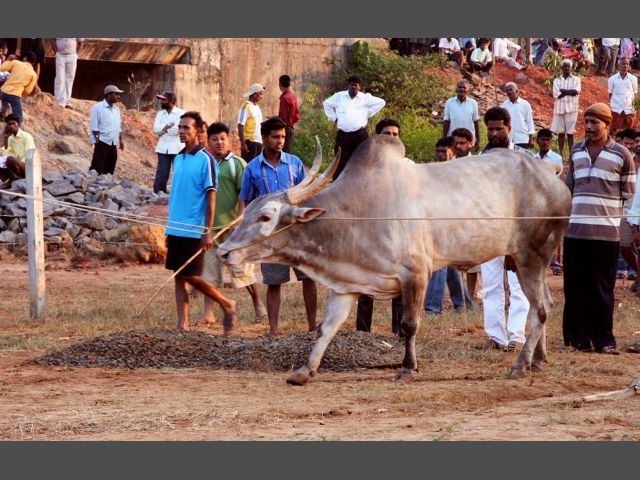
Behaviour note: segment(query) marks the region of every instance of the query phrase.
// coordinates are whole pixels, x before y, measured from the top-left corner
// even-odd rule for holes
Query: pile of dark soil
[[[301,366],[306,360],[316,339],[316,333],[297,333],[280,337],[261,337],[252,339],[216,336],[200,332],[179,332],[172,330],[148,329],[103,336],[72,345],[60,351],[31,360],[30,364],[43,365],[85,367],[140,368],[181,368],[208,367],[247,370],[271,370],[284,371]],[[320,370],[345,371],[366,367],[394,364],[401,361],[404,349],[402,344],[395,341],[393,337],[354,331],[339,331],[330,344],[323,359]]]

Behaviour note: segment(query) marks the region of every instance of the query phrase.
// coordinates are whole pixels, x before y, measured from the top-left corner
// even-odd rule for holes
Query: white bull
[[[505,255],[507,265],[516,270],[522,288],[531,305],[532,320],[525,344],[511,370],[510,377],[521,377],[530,368],[539,369],[546,359],[545,340],[545,323],[551,298],[545,281],[545,267],[562,238],[567,224],[567,219],[481,220],[467,218],[556,217],[568,216],[571,208],[570,192],[544,162],[516,151],[501,149],[479,156],[421,165],[411,164],[404,159],[404,147],[399,140],[383,135],[370,138],[357,149],[339,178],[329,185],[337,163],[337,157],[322,176],[318,176],[321,157],[319,149],[310,176],[293,189],[260,197],[249,205],[239,226],[218,250],[219,257],[229,264],[260,261],[276,262],[295,266],[329,289],[328,305],[314,346],[307,362],[288,377],[288,383],[302,385],[316,373],[328,344],[347,317],[358,295],[366,294],[378,299],[390,299],[402,293],[404,312],[400,330],[405,337],[405,354],[398,378],[416,371],[415,339],[427,284],[432,272],[446,266],[465,268]],[[371,220],[338,220],[346,218]],[[455,220],[435,220],[447,217]],[[423,218],[434,220],[405,220]]]

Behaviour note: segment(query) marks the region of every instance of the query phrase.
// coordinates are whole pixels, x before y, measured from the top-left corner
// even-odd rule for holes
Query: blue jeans
[[[444,297],[446,283],[450,293],[450,297],[456,311],[463,307],[463,294],[465,303],[467,309],[473,309],[475,306],[465,285],[461,291],[461,276],[458,269],[449,267],[434,271],[428,284],[424,304],[424,308],[427,313],[438,314],[442,312],[442,305]]]
[[[21,103],[21,98],[17,96],[7,94],[3,92],[0,92],[0,98],[2,102],[2,108],[4,111],[9,104],[11,107],[12,113],[18,116],[20,124],[22,123],[23,117],[23,113]]]

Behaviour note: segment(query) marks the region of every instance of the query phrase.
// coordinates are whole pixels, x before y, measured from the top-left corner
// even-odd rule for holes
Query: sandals
[[[632,353],[640,353],[640,343],[636,343],[631,345],[627,348],[627,352]]]
[[[615,346],[609,345],[604,347],[602,347],[599,351],[598,349],[598,353],[604,354],[615,355],[619,355],[620,353]]]

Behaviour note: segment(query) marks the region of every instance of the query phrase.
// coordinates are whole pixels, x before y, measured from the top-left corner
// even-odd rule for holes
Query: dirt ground
[[[515,354],[478,349],[484,341],[480,312],[461,315],[448,311],[438,319],[424,318],[417,341],[421,353],[419,371],[411,382],[396,383],[393,368],[357,369],[347,372],[321,371],[305,388],[286,385],[286,372],[263,369],[254,371],[201,368],[123,369],[35,366],[23,362],[99,335],[145,327],[173,328],[173,293],[168,287],[140,321],[131,318],[168,275],[161,266],[120,267],[91,265],[84,269],[59,268],[47,271],[48,307],[43,322],[28,322],[27,266],[17,261],[0,262],[0,276],[5,279],[0,307],[0,439],[69,440],[562,440],[640,440],[640,395],[624,400],[580,405],[582,395],[623,388],[639,375],[639,356],[623,352],[619,357],[586,353],[561,354],[554,351],[561,343],[561,277],[548,277],[556,304],[549,320],[549,363],[544,372],[519,381],[504,378]],[[629,295],[628,282],[618,281],[615,331],[621,348],[638,339],[638,300]],[[292,305],[283,310],[285,335],[303,330],[304,320],[300,291],[295,283],[285,287],[285,301]],[[245,292],[234,291],[230,294],[241,302],[240,336],[253,339],[264,334],[266,326],[254,323]],[[375,333],[388,335],[390,302],[376,302]],[[198,331],[220,336],[221,328],[217,323],[212,328],[196,327]],[[402,348],[389,334],[388,340],[401,362]],[[353,330],[353,314],[344,328]],[[325,290],[320,288],[321,308],[324,304]]]

